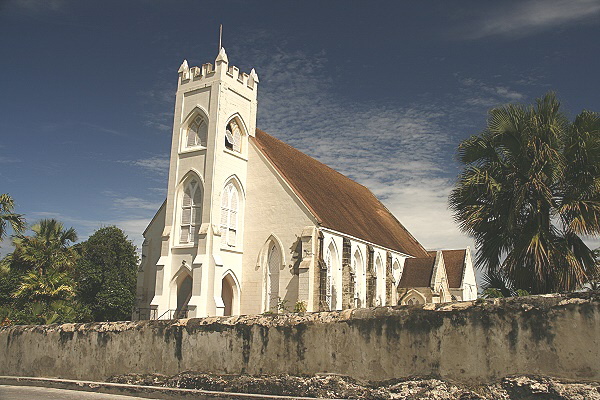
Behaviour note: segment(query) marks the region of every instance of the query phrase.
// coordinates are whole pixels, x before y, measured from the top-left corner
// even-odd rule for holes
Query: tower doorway
[[[225,307],[224,310],[224,316],[228,316],[232,315],[233,307],[233,300],[234,292],[233,287],[234,283],[232,277],[228,275],[222,279],[222,299]]]
[[[188,274],[181,282],[178,287],[177,294],[177,308],[174,317],[177,318],[187,318],[187,307],[191,297],[192,291],[192,279]]]

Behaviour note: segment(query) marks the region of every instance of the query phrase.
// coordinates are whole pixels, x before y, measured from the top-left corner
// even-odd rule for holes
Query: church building
[[[176,94],[167,197],[145,231],[140,270],[138,277],[136,319],[160,319],[301,311],[339,310],[351,308],[475,299],[478,293],[469,249],[428,252],[368,189],[316,160],[256,128],[258,76],[253,68],[248,75],[230,64],[223,47],[214,63],[190,68],[185,60],[180,67],[178,89]]]

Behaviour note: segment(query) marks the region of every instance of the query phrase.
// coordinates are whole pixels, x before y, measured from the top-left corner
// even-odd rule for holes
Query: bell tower
[[[179,69],[178,88],[176,94],[164,229],[162,233],[160,256],[156,266],[156,284],[151,306],[153,318],[198,317],[239,313],[240,286],[242,269],[245,193],[247,171],[249,136],[255,136],[256,122],[258,77],[254,69],[248,74],[229,64],[225,48],[221,48],[215,62],[192,67],[184,60]]]

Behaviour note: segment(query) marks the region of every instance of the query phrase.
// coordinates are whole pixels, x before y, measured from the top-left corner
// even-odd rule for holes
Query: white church
[[[214,63],[190,68],[185,60],[179,70],[178,90],[176,94],[167,197],[145,231],[140,270],[138,277],[136,319],[160,319],[301,311],[316,311],[403,304],[435,303],[476,299],[477,288],[469,249],[428,252],[368,189],[307,155],[256,128],[258,77],[254,69],[248,74],[229,64],[226,50],[222,47]]]

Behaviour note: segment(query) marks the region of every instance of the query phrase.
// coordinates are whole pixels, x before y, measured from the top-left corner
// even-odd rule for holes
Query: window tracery
[[[205,120],[202,116],[198,115],[192,120],[189,126],[187,132],[186,148],[191,148],[201,146],[206,146],[208,128],[207,124]]]

